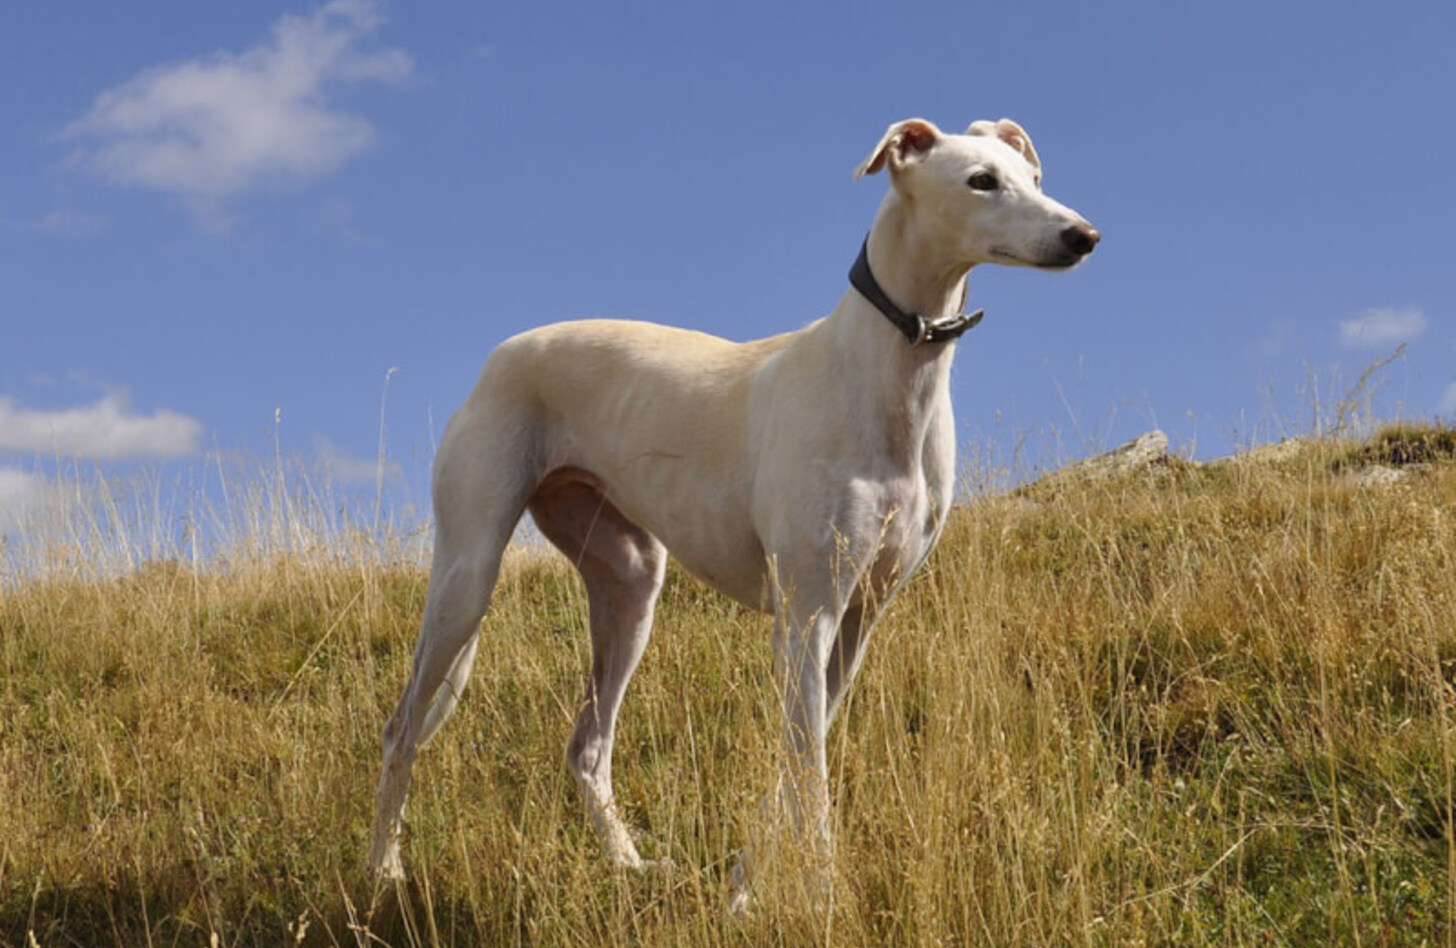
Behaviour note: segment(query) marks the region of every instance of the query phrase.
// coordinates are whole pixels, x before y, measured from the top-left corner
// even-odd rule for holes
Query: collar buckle
[[[931,334],[933,326],[921,314],[913,314],[915,322],[916,329],[914,338],[909,340],[909,343],[912,348],[917,347],[927,341]]]
[[[956,340],[964,333],[978,324],[984,316],[984,310],[978,310],[968,315],[962,312],[931,320],[918,313],[906,313],[890,300],[871,272],[867,256],[867,236],[849,274],[850,284],[903,335],[912,348],[927,343],[936,343]]]

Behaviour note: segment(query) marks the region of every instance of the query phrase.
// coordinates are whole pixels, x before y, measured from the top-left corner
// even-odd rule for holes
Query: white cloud
[[[1423,333],[1428,323],[1423,311],[1418,307],[1402,308],[1385,307],[1366,310],[1354,319],[1340,321],[1339,339],[1342,347],[1359,349],[1376,349],[1411,341]]]
[[[154,189],[180,197],[206,227],[225,228],[229,220],[222,201],[267,181],[308,179],[329,172],[374,141],[374,130],[367,120],[332,106],[327,93],[335,87],[367,80],[398,82],[412,71],[411,56],[400,50],[360,51],[360,42],[379,27],[382,19],[375,0],[333,0],[309,17],[286,15],[273,24],[271,39],[240,53],[219,52],[207,57],[148,69],[97,97],[89,112],[65,128],[62,137],[83,142],[75,158],[84,167],[111,182]]]
[[[0,467],[0,531],[13,530],[25,524],[52,506],[56,499],[54,487],[42,476],[14,468]]]
[[[317,437],[315,443],[319,466],[329,480],[337,484],[377,484],[381,473],[381,463],[379,457],[365,458],[352,457],[339,453],[333,444],[325,438]],[[397,479],[403,475],[399,465],[386,457],[383,462],[383,477],[387,482]]]
[[[201,433],[201,424],[190,417],[170,411],[159,411],[149,415],[132,414],[123,395],[111,393],[90,406],[54,411],[31,411],[18,406],[13,399],[0,397],[0,453],[57,454],[66,458],[113,459],[147,457],[172,458],[195,453]]]
[[[1456,415],[1456,381],[1452,381],[1446,388],[1437,408],[1438,413],[1447,416]]]

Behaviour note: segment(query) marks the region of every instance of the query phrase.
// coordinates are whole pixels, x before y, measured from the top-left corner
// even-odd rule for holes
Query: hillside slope
[[[1055,479],[958,509],[933,560],[884,618],[846,715],[830,736],[839,880],[833,917],[813,918],[797,907],[789,854],[765,878],[759,911],[740,922],[723,914],[729,857],[762,827],[757,799],[774,774],[777,716],[769,672],[768,620],[735,607],[674,571],[662,599],[655,637],[626,701],[615,768],[619,792],[648,854],[672,857],[675,871],[638,877],[607,868],[560,759],[588,663],[583,593],[560,557],[523,554],[511,561],[485,625],[485,643],[461,711],[421,759],[409,815],[408,887],[376,892],[363,872],[381,727],[405,679],[427,581],[420,569],[366,567],[350,557],[257,558],[205,573],[160,563],[119,579],[51,578],[0,591],[0,943],[52,945],[225,944],[837,945],[1450,944],[1456,637],[1456,471],[1449,432],[1434,430],[1352,444],[1307,442],[1264,460],[1199,467],[1172,459],[1094,480]],[[1390,482],[1356,476],[1375,462],[1410,473]]]

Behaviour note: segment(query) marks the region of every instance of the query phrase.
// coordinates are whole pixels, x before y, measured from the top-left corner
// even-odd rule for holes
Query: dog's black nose
[[[1100,233],[1087,223],[1077,223],[1066,228],[1059,234],[1065,247],[1069,250],[1080,255],[1090,254],[1100,240]]]

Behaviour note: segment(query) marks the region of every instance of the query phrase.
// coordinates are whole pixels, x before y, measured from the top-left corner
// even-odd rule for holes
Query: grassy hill
[[[958,509],[933,560],[884,618],[846,715],[831,734],[838,911],[818,918],[799,907],[786,858],[765,876],[758,910],[745,921],[725,916],[727,865],[759,824],[757,801],[774,774],[778,719],[769,670],[769,624],[674,571],[618,733],[617,790],[648,854],[673,858],[676,871],[638,876],[609,869],[560,760],[589,661],[583,592],[562,559],[523,551],[510,562],[487,620],[478,667],[460,712],[420,760],[409,814],[408,885],[377,890],[363,870],[382,725],[405,679],[427,583],[420,568],[374,566],[327,545],[303,556],[248,555],[209,571],[160,562],[110,579],[78,568],[0,587],[0,944],[77,945],[802,945],[1451,945],[1456,666],[1456,440],[1446,429],[1405,430],[1357,443],[1314,441],[1260,459],[1199,466],[1171,459],[1098,479],[1058,478]],[[1363,477],[1373,463],[1406,472],[1400,479]]]

